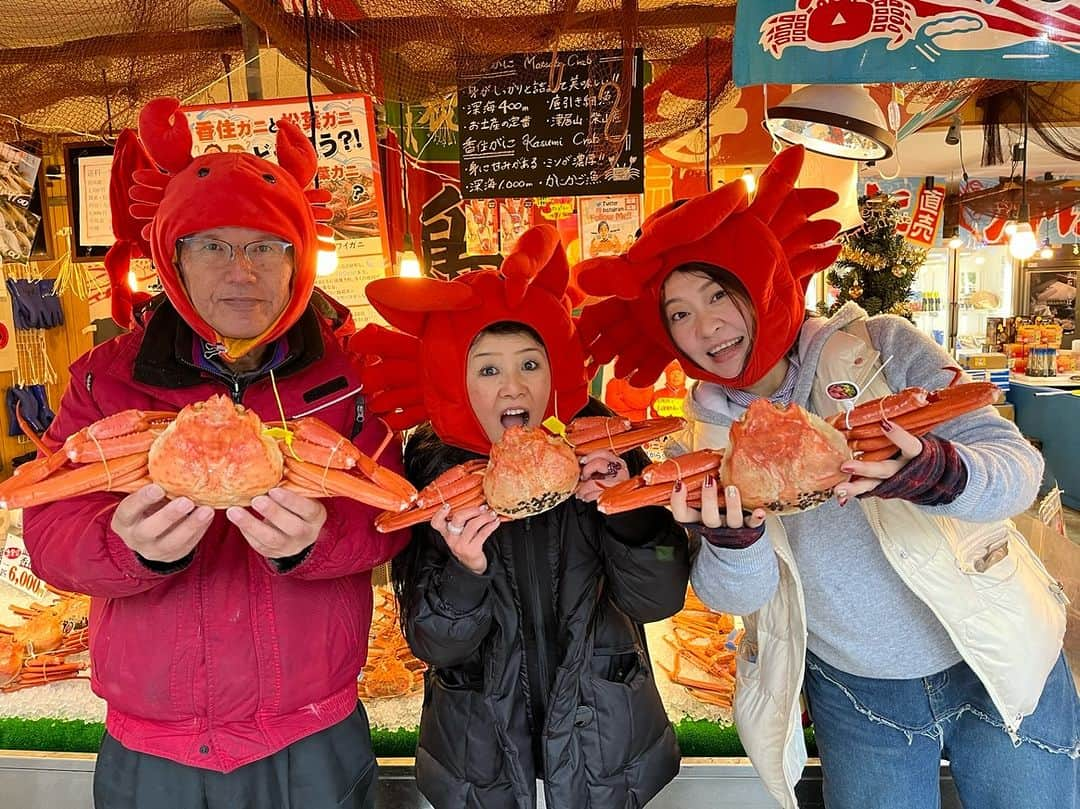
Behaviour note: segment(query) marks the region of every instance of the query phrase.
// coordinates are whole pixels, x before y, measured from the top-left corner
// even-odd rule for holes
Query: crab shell
[[[173,421],[151,445],[148,462],[150,477],[163,488],[170,498],[185,496],[197,504],[223,508],[235,505],[248,506],[253,497],[265,493],[281,481],[283,469],[283,457],[276,440],[264,433],[262,422],[255,413],[220,395],[184,407]]]
[[[742,506],[748,510],[762,508],[774,514],[792,514],[815,507],[831,498],[835,486],[850,479],[848,474],[840,471],[840,465],[853,457],[843,434],[818,417],[794,405],[776,406],[763,398],[751,403],[743,417],[731,426],[729,446],[724,454],[720,477],[724,484],[737,486],[742,496]]]
[[[581,467],[573,450],[566,442],[537,428],[513,426],[506,429],[501,439],[492,446],[487,469],[484,474],[483,489],[486,502],[493,511],[501,515],[517,518],[537,515],[568,499],[578,485]]]

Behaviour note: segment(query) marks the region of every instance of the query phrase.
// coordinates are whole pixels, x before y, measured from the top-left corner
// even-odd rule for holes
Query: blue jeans
[[[965,809],[1077,809],[1080,805],[1080,698],[1063,655],[1049,676],[1035,712],[1023,720],[1018,732],[1020,743],[1014,745],[981,682],[964,662],[932,676],[908,680],[870,679],[843,673],[808,652],[805,687],[822,766],[824,800],[828,809],[938,809],[940,805],[939,779],[940,759],[947,759],[960,798]]]

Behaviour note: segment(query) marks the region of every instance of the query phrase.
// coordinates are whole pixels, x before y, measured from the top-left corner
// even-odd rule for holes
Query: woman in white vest
[[[783,807],[796,807],[794,788],[807,758],[800,723],[803,691],[813,720],[828,809],[931,809],[940,805],[939,764],[946,758],[966,809],[1026,809],[1080,806],[1080,701],[1062,652],[1066,599],[1007,518],[1032,504],[1042,475],[1043,461],[1012,424],[987,407],[942,425],[921,439],[886,423],[897,453],[890,461],[844,463],[853,479],[837,487],[835,498],[815,509],[779,518],[742,511],[737,489],[724,491],[726,506],[719,509],[715,481],[704,488],[701,511],[686,507],[686,492],[676,485],[671,508],[701,539],[691,578],[696,593],[712,608],[745,616],[746,632],[738,653],[735,716],[741,739],[765,785]],[[639,385],[654,380],[674,357],[697,382],[687,400],[685,450],[725,447],[730,426],[755,398],[798,405],[826,417],[844,408],[828,391],[847,390],[862,402],[910,386],[938,389],[951,381],[952,358],[901,317],[870,317],[850,303],[829,319],[805,317],[804,296],[808,277],[836,260],[838,223],[807,218],[832,205],[837,195],[822,189],[794,189],[803,150],[784,150],[767,170],[751,205],[741,180],[651,215],[634,245],[623,256],[595,259],[578,266],[578,282],[585,292],[603,299],[586,307],[579,326],[596,364],[616,360],[615,374]]]

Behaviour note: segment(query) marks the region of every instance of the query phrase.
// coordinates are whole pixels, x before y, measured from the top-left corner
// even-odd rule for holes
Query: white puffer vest
[[[964,660],[978,675],[1014,739],[1023,718],[1035,710],[1044,685],[1062,647],[1067,600],[1059,583],[1050,575],[1011,521],[979,524],[929,515],[906,501],[869,498],[858,500],[888,559],[903,581],[938,617]],[[753,615],[744,617],[746,631],[738,653],[734,715],[742,743],[767,789],[785,809],[797,809],[794,788],[808,759],[801,728],[800,696],[803,684],[807,630],[802,586],[781,520],[770,517],[766,530],[779,562],[779,585],[769,602]],[[841,408],[824,393],[829,380],[848,379],[867,388],[863,401],[891,393],[878,369],[880,357],[872,346],[863,319],[828,337],[817,368],[810,404],[814,412],[827,417]],[[693,448],[722,447],[728,443],[728,427],[698,422],[691,424]]]

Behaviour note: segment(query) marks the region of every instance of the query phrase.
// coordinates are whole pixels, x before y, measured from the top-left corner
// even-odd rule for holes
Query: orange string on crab
[[[722,507],[724,487],[735,485],[739,490],[743,509],[750,511],[759,508],[780,515],[809,510],[831,499],[835,486],[851,478],[839,468],[847,460],[877,461],[891,458],[898,450],[885,434],[881,424],[887,420],[920,437],[955,417],[997,402],[1001,390],[989,382],[955,384],[961,375],[957,372],[950,386],[934,392],[914,387],[863,404],[824,420],[794,404],[779,407],[763,399],[755,400],[731,429],[727,450],[706,449],[648,466],[641,475],[607,489],[599,498],[598,507],[602,513],[614,514],[650,505],[663,505],[670,500],[673,484],[680,480],[687,489],[689,506],[700,507],[703,483],[710,475],[719,483],[718,500]]]
[[[578,459],[598,450],[608,450],[618,455],[682,429],[686,423],[680,418],[665,418],[633,422],[626,418],[587,416],[572,421],[561,435],[554,435],[543,429],[525,426],[508,426],[500,440],[492,446],[488,460],[476,459],[449,469],[420,491],[412,509],[402,512],[384,512],[374,521],[378,531],[387,532],[429,521],[444,504],[456,510],[484,504],[506,519],[517,519],[542,513],[568,499],[580,483],[581,466]]]
[[[96,491],[132,492],[149,483],[158,483],[171,498],[186,496],[197,504],[221,508],[250,505],[251,499],[279,485],[311,498],[345,496],[383,510],[405,510],[416,497],[416,489],[402,477],[380,465],[321,420],[310,417],[265,425],[256,413],[220,394],[186,406],[179,413],[126,410],[91,424],[66,439],[62,447],[54,453],[38,441],[43,456],[19,467],[12,477],[0,484],[0,508],[24,508]],[[389,433],[380,450],[390,441]]]

